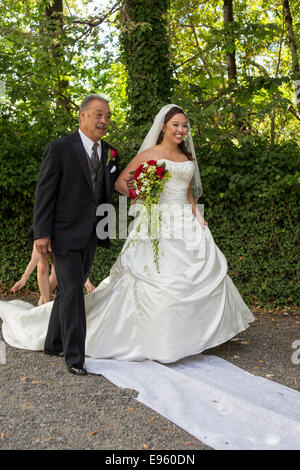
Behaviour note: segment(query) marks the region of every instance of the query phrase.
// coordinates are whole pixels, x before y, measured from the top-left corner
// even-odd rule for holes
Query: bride
[[[162,231],[159,243],[159,273],[153,262],[152,240],[142,236],[135,223],[110,273],[91,294],[85,296],[85,303],[87,319],[86,357],[97,358],[111,358],[130,361],[141,361],[147,359],[168,363],[196,354],[225,342],[246,328],[255,319],[227,273],[226,259],[215,243],[207,223],[197,209],[197,200],[201,192],[201,181],[188,120],[184,111],[171,103],[160,110],[138,154],[123,171],[116,182],[115,190],[128,196],[128,183],[130,173],[145,161],[152,160],[165,164],[172,176],[165,185],[160,197],[160,209],[162,216]],[[3,320],[2,333],[7,343],[18,348],[34,350],[43,350],[47,328],[53,302],[34,307],[28,303],[17,300],[7,302],[0,302],[0,316]],[[136,222],[141,219],[143,210],[136,210]],[[141,204],[135,204],[132,209],[140,208]]]

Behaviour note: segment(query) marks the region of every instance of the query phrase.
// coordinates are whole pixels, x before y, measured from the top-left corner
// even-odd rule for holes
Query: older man
[[[96,208],[102,203],[112,203],[112,194],[115,181],[118,175],[118,156],[116,150],[101,139],[107,131],[110,119],[110,110],[108,102],[100,95],[89,95],[82,103],[80,109],[79,129],[72,134],[60,138],[51,142],[46,146],[44,158],[40,171],[36,192],[34,207],[34,233],[36,249],[46,257],[49,250],[53,253],[59,288],[53,305],[43,352],[52,355],[63,355],[69,371],[74,374],[83,375],[87,373],[84,367],[85,353],[86,320],[83,287],[88,276],[95,256],[97,242],[96,229]],[[109,247],[109,239],[99,240],[99,244]]]

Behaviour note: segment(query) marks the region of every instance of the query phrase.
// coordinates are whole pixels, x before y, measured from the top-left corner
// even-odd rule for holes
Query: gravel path
[[[0,449],[15,449],[52,450],[56,449],[109,450],[190,450],[211,449],[192,436],[134,399],[137,395],[135,391],[127,389],[120,389],[103,377],[92,375],[81,377],[73,376],[67,372],[63,359],[54,357],[46,356],[41,352],[34,352],[15,349],[6,344],[6,363],[0,366],[1,388],[0,433]],[[252,374],[261,376],[300,391],[300,365],[294,362],[300,362],[300,315],[280,312],[274,313],[255,313],[256,321],[245,331],[221,346],[208,350],[205,354],[214,354],[229,361]],[[292,343],[299,339],[297,350],[292,348]]]

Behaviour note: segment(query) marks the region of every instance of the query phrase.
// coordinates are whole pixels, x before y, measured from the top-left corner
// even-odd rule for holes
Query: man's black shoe
[[[87,371],[84,367],[75,365],[74,366],[70,365],[67,364],[68,371],[73,374],[76,375],[81,375],[79,376],[87,375]]]
[[[64,357],[64,353],[62,352],[58,352],[45,349],[44,348],[44,353],[51,356]]]

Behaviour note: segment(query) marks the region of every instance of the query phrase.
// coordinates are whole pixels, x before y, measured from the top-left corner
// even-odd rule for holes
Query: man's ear
[[[81,110],[79,116],[79,122],[81,122],[82,118],[85,117],[85,111],[83,110]]]

